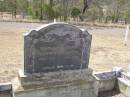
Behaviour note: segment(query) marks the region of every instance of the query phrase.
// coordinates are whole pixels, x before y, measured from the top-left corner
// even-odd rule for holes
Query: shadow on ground
[[[118,91],[112,90],[113,91],[100,92],[98,97],[126,97]]]

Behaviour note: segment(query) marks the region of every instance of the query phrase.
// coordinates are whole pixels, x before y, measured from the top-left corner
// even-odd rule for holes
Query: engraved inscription
[[[67,70],[80,69],[87,68],[89,60],[89,56],[91,43],[91,35],[87,32],[83,32],[79,29],[76,27],[62,23],[60,24],[54,24],[43,28],[38,31],[32,30],[28,35],[24,37],[24,63],[25,73],[32,73],[49,72],[61,70]]]

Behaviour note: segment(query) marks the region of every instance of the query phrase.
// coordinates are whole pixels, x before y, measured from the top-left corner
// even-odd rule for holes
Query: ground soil
[[[102,71],[108,71],[113,69],[113,67],[118,66],[118,67],[122,67],[123,69],[128,70],[128,64],[130,64],[130,32],[129,34],[128,41],[128,45],[126,46],[124,46],[123,41],[124,39],[125,29],[113,28],[104,28],[106,29],[96,30],[96,29],[92,31],[92,36],[93,36],[91,52],[90,59],[90,67],[94,69],[95,72]]]
[[[130,37],[129,35],[128,46],[124,46],[123,43],[123,38],[125,31],[124,29],[118,28],[103,28],[89,27],[91,28],[85,27],[91,33],[93,38],[92,40],[92,44],[90,58],[90,62],[89,67],[93,69],[96,72],[100,71],[113,70],[111,69],[115,66],[123,67],[126,71],[128,66],[128,65],[130,62]],[[22,66],[22,62],[23,46],[22,47],[23,32],[27,32],[28,31],[34,27],[41,25],[42,24],[22,23],[6,23],[0,22],[0,82],[8,82],[18,74],[18,69]]]
[[[97,97],[126,97],[117,91],[113,90],[111,91],[103,92],[99,93],[99,96]]]

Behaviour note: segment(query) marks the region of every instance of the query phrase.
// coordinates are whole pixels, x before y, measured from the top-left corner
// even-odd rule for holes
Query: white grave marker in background
[[[127,46],[127,42],[128,38],[129,28],[130,26],[128,25],[127,24],[126,30],[124,42],[124,45]]]
[[[54,17],[54,23],[56,23],[56,19]]]
[[[128,71],[130,74],[130,64],[128,64]]]

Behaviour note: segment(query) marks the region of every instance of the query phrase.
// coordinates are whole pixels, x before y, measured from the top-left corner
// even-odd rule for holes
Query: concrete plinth
[[[94,86],[95,79],[94,78],[92,75],[92,70],[90,69],[85,69],[83,70],[69,70],[65,71],[53,72],[41,74],[26,75],[26,76],[21,73],[19,75],[19,84],[16,85],[18,85],[17,88],[14,89],[14,97],[96,97],[96,94]]]

